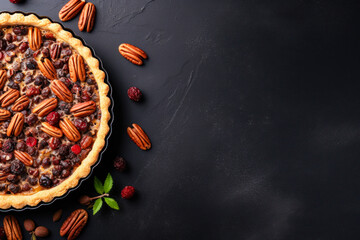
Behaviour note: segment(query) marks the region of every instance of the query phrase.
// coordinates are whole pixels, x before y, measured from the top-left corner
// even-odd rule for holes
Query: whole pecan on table
[[[71,107],[70,112],[76,117],[84,117],[89,115],[95,112],[96,108],[96,103],[93,101],[87,101],[89,102],[84,102],[76,104],[75,105]]]
[[[38,66],[40,70],[43,74],[44,76],[50,80],[53,80],[57,78],[57,73],[55,68],[51,61],[47,58],[44,59],[39,61],[38,62]]]
[[[71,0],[63,6],[59,13],[59,17],[61,21],[68,21],[75,17],[81,10],[84,6],[85,4],[85,0]]]
[[[58,100],[55,98],[47,98],[49,99],[45,99],[33,108],[32,111],[33,113],[38,114],[39,117],[42,117],[46,115],[56,108],[58,103]]]
[[[21,240],[23,239],[21,231],[19,224],[17,220],[14,216],[10,215],[6,216],[5,215],[3,222],[5,232],[8,240]]]
[[[1,89],[3,88],[5,84],[8,79],[6,70],[0,70],[0,89]]]
[[[147,59],[148,58],[147,55],[144,51],[139,48],[127,43],[122,43],[119,47],[119,51],[122,56],[134,64],[138,65],[142,65],[143,63],[143,59]]]
[[[50,85],[50,87],[54,94],[61,100],[69,103],[73,101],[73,96],[71,92],[66,85],[62,81],[58,80],[53,80]]]
[[[42,42],[41,32],[38,28],[34,27],[30,27],[32,28],[29,28],[28,38],[29,44],[30,49],[34,51],[38,50],[41,46]]]
[[[23,128],[24,122],[25,117],[24,117],[23,113],[18,112],[13,116],[7,129],[7,135],[8,137],[13,136],[17,137],[21,132]]]
[[[6,107],[10,105],[16,101],[19,97],[20,96],[20,92],[17,90],[10,88],[4,93],[0,96],[1,107]]]
[[[79,235],[86,224],[88,219],[88,213],[83,209],[79,209],[72,212],[72,213],[65,221],[62,226],[60,230],[60,236],[63,237],[67,235],[67,239],[69,240],[73,240]]]
[[[132,140],[139,148],[143,150],[147,150],[151,148],[151,143],[149,138],[147,135],[143,130],[138,124],[133,123],[132,126],[132,128],[130,127],[127,128],[127,132],[129,136]]]
[[[69,59],[69,69],[70,77],[73,82],[76,82],[78,79],[83,82],[85,81],[86,75],[84,62],[83,57],[77,54],[73,54]]]
[[[91,32],[91,31],[93,28],[95,19],[96,9],[95,5],[93,3],[87,2],[82,11],[79,19],[78,26],[79,30],[82,31],[86,29],[87,32]]]

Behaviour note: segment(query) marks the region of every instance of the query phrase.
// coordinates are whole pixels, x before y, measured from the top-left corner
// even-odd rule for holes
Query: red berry
[[[123,188],[121,192],[121,194],[122,198],[127,199],[129,199],[133,197],[135,193],[135,188],[132,186],[127,186]]]
[[[75,154],[77,155],[80,154],[81,150],[81,147],[78,145],[74,145],[71,147],[71,151]]]
[[[59,138],[51,137],[48,141],[50,147],[54,150],[58,148],[59,148],[59,147],[61,143],[60,139]]]
[[[127,165],[125,160],[123,159],[125,158],[120,157],[116,157],[114,161],[114,165],[115,169],[119,170],[120,171],[124,171],[126,169],[126,165]]]
[[[10,2],[15,4],[20,2],[22,0],[9,0]]]
[[[30,147],[34,147],[37,143],[37,139],[33,137],[28,137],[26,140],[26,145]]]
[[[79,118],[77,120],[76,118],[74,125],[75,123],[75,126],[79,131],[84,132],[88,129],[88,123],[86,121]]]
[[[38,88],[34,87],[31,87],[27,89],[26,94],[27,96],[31,96],[38,95],[40,94],[40,90]]]
[[[127,92],[129,98],[134,101],[138,102],[140,101],[142,97],[142,93],[141,92],[138,88],[134,87],[130,87]]]
[[[51,125],[53,126],[57,125],[60,119],[60,116],[58,112],[52,112],[48,114],[46,118],[47,122]]]

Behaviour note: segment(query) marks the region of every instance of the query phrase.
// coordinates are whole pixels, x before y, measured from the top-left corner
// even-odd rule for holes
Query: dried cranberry
[[[50,52],[48,48],[43,48],[41,52],[43,57],[46,58],[48,58],[50,56]]]
[[[20,187],[18,185],[11,183],[10,185],[9,183],[8,189],[9,191],[15,194],[19,192],[20,191]]]
[[[30,97],[35,95],[39,95],[40,94],[40,90],[38,88],[34,87],[31,87],[27,89],[26,94],[26,95]]]
[[[43,97],[48,97],[49,96],[51,92],[49,87],[45,87],[42,91],[41,94]]]
[[[79,118],[75,120],[75,126],[79,131],[83,132],[87,131],[88,127],[88,123],[84,120]]]
[[[44,168],[48,168],[51,164],[50,158],[47,157],[42,160],[42,165]]]
[[[26,51],[24,56],[26,57],[24,58],[31,58],[33,55],[33,49],[32,51],[29,47]]]
[[[26,169],[25,165],[20,161],[19,160],[15,160],[11,162],[11,172],[14,174],[19,175],[23,173]]]
[[[34,186],[37,185],[38,181],[36,178],[30,177],[26,180],[30,183],[30,185]]]
[[[7,42],[3,39],[0,39],[0,50],[5,50],[7,46]]]
[[[65,169],[71,169],[72,167],[71,161],[69,160],[65,160],[60,162],[61,166]]]
[[[85,90],[86,91],[82,91],[81,98],[81,99],[83,102],[88,101],[92,100],[91,99],[91,97],[89,93]]]
[[[124,158],[117,156],[119,157],[116,157],[114,161],[114,165],[115,169],[119,170],[120,171],[124,171],[126,168],[127,163],[126,162]]]
[[[59,148],[59,147],[61,143],[61,142],[59,138],[51,137],[48,142],[51,149],[55,150],[55,149]]]
[[[13,151],[14,151],[15,145],[13,141],[9,139],[6,139],[4,143],[3,142],[2,150],[5,152],[9,153]]]
[[[17,73],[16,73],[13,78],[15,81],[19,82],[24,78],[24,74],[21,72]]]
[[[29,191],[31,189],[29,185],[30,184],[25,183],[21,188],[22,191]]]
[[[52,157],[51,160],[52,164],[55,165],[59,165],[60,163],[60,159],[55,157]]]
[[[43,139],[39,142],[38,147],[40,149],[44,149],[48,144],[46,140]]]
[[[27,153],[31,155],[32,156],[36,155],[37,154],[37,150],[36,147],[28,147],[27,149]]]
[[[26,51],[29,47],[27,42],[24,42],[20,44],[19,49],[21,53],[27,52]]]
[[[59,149],[58,152],[59,150],[59,155],[64,156],[68,155],[69,151],[69,147],[66,145],[62,144]]]
[[[52,170],[52,174],[55,176],[59,176],[61,173],[61,172],[63,169],[61,165],[58,165],[54,166]]]
[[[48,114],[46,118],[46,119],[49,124],[54,126],[57,125],[60,119],[60,116],[58,112],[52,112]]]
[[[139,89],[135,87],[130,87],[127,92],[129,98],[134,101],[138,102],[140,101],[142,97],[142,93],[141,93],[140,89]]]
[[[34,80],[34,84],[37,86],[41,86],[43,84],[44,78],[42,75],[37,75],[39,76],[36,76]]]
[[[26,145],[30,147],[34,147],[37,143],[37,139],[33,137],[28,137],[26,140]]]
[[[24,79],[25,84],[29,84],[30,83],[34,80],[32,76],[33,75],[27,75]]]
[[[32,58],[28,60],[27,59],[26,64],[27,68],[32,70],[36,69],[37,65],[37,62],[33,59]]]
[[[18,183],[19,181],[19,177],[17,175],[11,174],[7,176],[6,180],[12,183]]]
[[[31,114],[26,118],[26,122],[28,125],[32,125],[37,122],[38,119],[36,115],[35,114]]]
[[[26,147],[26,146],[25,142],[21,140],[22,141],[17,142],[16,147],[17,150],[21,151],[25,151]]]
[[[7,85],[8,87],[13,89],[18,90],[20,89],[19,85],[13,81],[9,81],[9,83]]]
[[[69,170],[65,169],[61,172],[61,178],[67,178],[71,173]]]
[[[44,175],[43,174],[40,178],[39,182],[41,186],[48,188],[51,187],[52,183],[52,180],[48,177]]]
[[[55,69],[59,69],[63,67],[64,63],[63,61],[59,60],[55,60],[53,63],[53,64],[55,68]]]
[[[19,35],[26,35],[28,32],[28,28],[24,26],[15,26],[13,29],[14,34]]]
[[[81,150],[81,147],[78,145],[73,145],[71,148],[72,152],[77,155],[80,154]]]

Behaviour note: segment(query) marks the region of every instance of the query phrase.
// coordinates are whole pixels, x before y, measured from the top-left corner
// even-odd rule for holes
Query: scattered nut
[[[26,219],[24,222],[24,227],[26,231],[31,232],[35,229],[35,223],[34,221],[30,219]]]
[[[35,235],[38,237],[47,237],[49,235],[49,231],[46,227],[42,226],[40,226],[36,228],[35,231]]]
[[[55,222],[59,221],[62,215],[63,211],[64,210],[60,209],[56,211],[53,215],[53,222]]]

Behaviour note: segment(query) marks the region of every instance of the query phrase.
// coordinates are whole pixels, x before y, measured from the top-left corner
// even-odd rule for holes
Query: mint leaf
[[[104,197],[104,199],[107,205],[112,208],[116,210],[119,210],[119,208],[118,204],[115,199],[107,197]]]
[[[93,206],[93,215],[95,215],[101,208],[103,204],[103,202],[101,198],[100,198],[96,200]]]
[[[95,176],[94,181],[94,185],[95,189],[99,194],[103,194],[104,192],[104,188],[100,180]]]
[[[113,179],[111,175],[110,174],[109,172],[104,183],[104,189],[105,193],[109,193],[112,188],[113,184]]]

